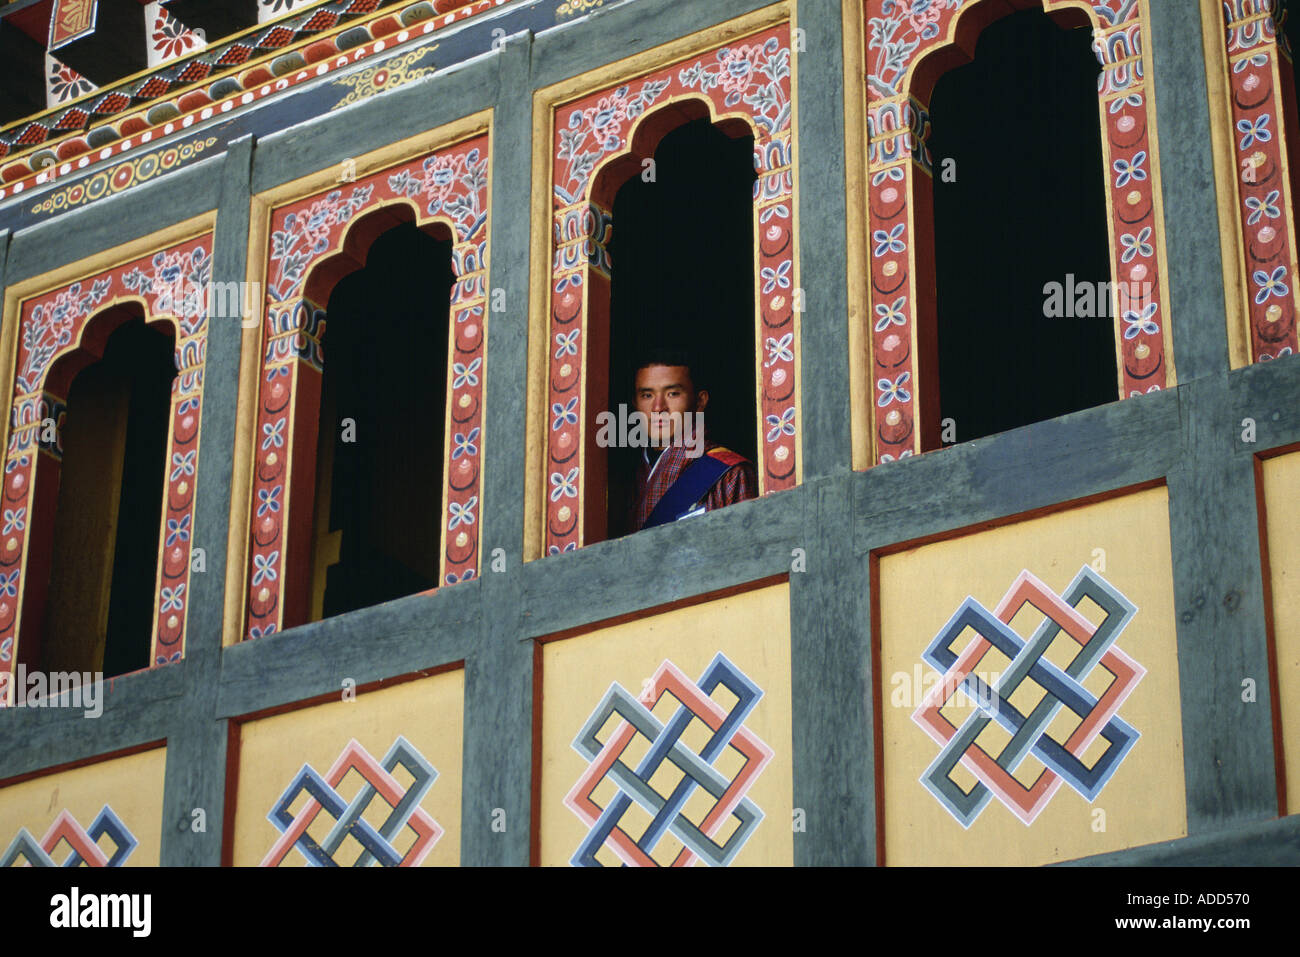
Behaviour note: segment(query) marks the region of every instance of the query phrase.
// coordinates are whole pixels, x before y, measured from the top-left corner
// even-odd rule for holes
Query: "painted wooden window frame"
[[[146,323],[171,323],[175,332],[175,358],[178,374],[172,385],[164,500],[159,529],[151,667],[180,660],[185,653],[195,492],[199,450],[212,257],[214,217],[209,214],[48,274],[14,285],[6,292],[4,325],[0,348],[4,371],[0,379],[10,397],[3,498],[3,533],[0,537],[0,707],[13,703],[12,673],[28,649],[19,647],[25,627],[39,626],[48,587],[49,567],[49,539],[34,556],[30,546],[35,536],[52,536],[57,499],[62,427],[67,396],[47,390],[48,375],[57,361],[80,350],[87,330],[116,306],[130,303],[142,308]],[[47,417],[56,420],[55,442],[44,441],[41,425]],[[32,617],[31,602],[40,610]]]
[[[483,112],[261,193],[253,199],[249,281],[265,291],[262,320],[244,336],[245,373],[241,382],[241,419],[254,425],[240,440],[235,475],[244,483],[231,502],[244,513],[233,517],[232,568],[240,569],[242,606],[234,617],[239,633],[227,626],[226,644],[283,631],[286,601],[305,602],[310,593],[311,545],[323,327],[328,296],[338,278],[363,265],[353,254],[365,251],[379,234],[362,236],[350,227],[375,211],[401,204],[412,210],[417,227],[437,226],[453,240],[452,264],[456,275],[450,306],[443,486],[440,493],[442,535],[439,586],[473,580],[479,573],[484,384],[485,380],[492,150],[490,113]],[[294,246],[305,238],[310,244],[298,252]]]
[[[617,188],[640,171],[664,135],[687,120],[706,117],[721,128],[743,123],[753,135],[757,179],[754,190],[755,371],[760,495],[794,487],[801,481],[799,374],[800,315],[797,195],[797,86],[793,5],[785,2],[536,92],[534,102],[534,234],[530,382],[529,459],[541,467],[529,474],[525,558],[576,550],[589,540],[588,513],[598,514],[597,533],[603,528],[606,485],[603,461],[594,455],[594,410],[588,409],[587,393],[605,380],[608,362],[610,266],[607,248],[613,232],[612,205]]]
[[[1284,0],[1202,0],[1201,13],[1207,48],[1212,133],[1219,199],[1232,368],[1289,356],[1300,350],[1296,321],[1297,248],[1294,209],[1297,173],[1289,155],[1288,140],[1300,128],[1294,82],[1294,59],[1283,34],[1277,32],[1277,14],[1298,15]]]
[[[984,27],[1011,10],[980,0],[948,0],[913,11],[913,5],[889,0],[847,0],[845,10],[847,62],[849,125],[866,113],[866,183],[851,184],[850,195],[865,194],[867,210],[850,212],[850,230],[864,223],[867,241],[850,239],[851,289],[867,288],[867,312],[850,324],[855,434],[870,433],[869,442],[855,438],[854,465],[858,469],[907,457],[937,446],[938,417],[930,408],[938,402],[937,313],[934,295],[932,172],[925,144],[931,129],[927,101],[937,78],[957,63],[973,58],[975,44]],[[1148,0],[1040,0],[1045,13],[1086,15],[1094,33],[1094,50],[1103,67],[1098,88],[1107,196],[1112,293],[1118,372],[1118,398],[1129,398],[1176,385],[1169,314],[1162,201],[1154,100],[1147,81],[1151,74]],[[1131,300],[1129,283],[1150,283],[1151,298]],[[861,148],[861,133],[846,130],[847,149]],[[865,102],[854,86],[865,81]],[[923,442],[922,428],[937,431]]]

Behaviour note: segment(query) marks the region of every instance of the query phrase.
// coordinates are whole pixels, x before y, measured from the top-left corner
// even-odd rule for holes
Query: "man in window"
[[[710,440],[703,428],[703,415],[710,396],[697,374],[701,367],[686,351],[660,348],[647,352],[637,364],[634,389],[636,411],[645,417],[649,447],[639,450],[635,487],[635,502],[630,526],[634,531],[653,527],[753,498],[757,495],[757,475],[753,464],[742,456]]]

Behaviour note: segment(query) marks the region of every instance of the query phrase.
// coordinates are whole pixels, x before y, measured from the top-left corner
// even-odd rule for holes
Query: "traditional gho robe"
[[[642,451],[636,477],[636,502],[631,528],[638,530],[688,517],[757,497],[757,477],[754,465],[742,456],[716,443],[706,441],[703,454],[693,459],[685,445],[670,445],[651,458],[652,449]]]

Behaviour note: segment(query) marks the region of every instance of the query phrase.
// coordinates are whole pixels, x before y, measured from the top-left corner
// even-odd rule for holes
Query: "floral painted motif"
[[[32,537],[53,535],[46,507],[32,505],[32,497],[56,494],[62,447],[59,437],[51,444],[40,438],[45,418],[53,418],[61,430],[65,397],[50,392],[49,373],[56,361],[76,351],[88,324],[99,308],[120,299],[142,299],[146,321],[169,321],[175,325],[177,377],[172,388],[169,454],[164,474],[165,487],[156,591],[157,599],[151,659],[154,666],[181,659],[185,645],[185,595],[189,581],[204,358],[207,338],[206,290],[211,274],[211,238],[205,235],[96,275],[89,276],[22,304],[20,342],[4,474],[3,541],[0,545],[0,647],[15,648],[20,641],[37,639],[24,633],[22,618],[16,613],[19,595],[28,609],[42,607],[48,582],[24,578]],[[8,702],[9,658],[0,665],[0,705]],[[38,445],[49,456],[32,454]]]
[[[419,224],[442,220],[453,231],[453,265],[457,278],[449,305],[452,319],[448,402],[452,423],[446,450],[443,579],[447,585],[474,579],[479,559],[480,464],[488,247],[488,137],[481,135],[431,155],[375,174],[348,186],[298,200],[272,213],[267,297],[252,503],[246,634],[251,639],[275,633],[285,628],[286,563],[309,561],[309,542],[291,538],[290,512],[312,505],[294,498],[297,469],[313,469],[314,463],[299,459],[286,438],[318,427],[314,418],[294,425],[294,415],[306,414],[300,406],[305,378],[322,370],[327,318],[323,308],[304,299],[304,287],[312,269],[339,247],[351,222],[384,204],[414,203]]]
[[[97,89],[95,84],[75,70],[46,53],[46,92],[47,106],[51,108],[76,99]]]
[[[566,187],[556,186],[556,194],[566,203],[573,203],[587,186],[590,175],[599,160],[622,147],[625,128],[629,122],[640,116],[661,97],[670,85],[670,80],[644,80],[639,91],[632,93],[630,86],[621,86],[610,94],[600,97],[594,105],[570,114],[566,128],[559,132],[558,159],[566,161],[563,178]]]
[[[350,221],[355,213],[370,202],[375,187],[370,185],[354,187],[345,199],[343,190],[335,190],[315,201],[308,208],[286,215],[281,227],[272,232],[271,255],[276,267],[276,277],[268,286],[268,293],[274,302],[286,302],[298,293],[305,278],[307,266],[317,257],[328,249],[336,227]]]
[[[146,15],[151,17],[149,66],[156,66],[191,52],[199,50],[205,45],[199,35],[189,29],[172,15],[159,3],[151,3],[146,8]]]
[[[794,177],[790,27],[783,23],[686,61],[678,62],[555,110],[553,146],[553,251],[550,305],[545,540],[546,554],[557,555],[578,548],[583,538],[578,512],[587,492],[577,455],[585,440],[582,370],[593,335],[589,323],[606,321],[611,265],[607,251],[614,226],[610,211],[603,206],[619,184],[600,180],[600,169],[608,159],[633,152],[632,135],[642,118],[657,108],[688,99],[708,101],[714,118],[742,117],[754,132],[754,219],[758,243],[755,288],[763,361],[760,489],[764,493],[794,486],[797,476],[798,418],[795,390],[797,351],[793,316],[800,297],[793,237]]]
[[[939,37],[940,24],[946,12],[959,9],[966,0],[880,0],[867,6],[878,15],[867,17],[868,49],[872,55],[868,62],[868,85],[876,96],[890,97],[899,95],[907,71],[922,43]]]
[[[476,234],[486,221],[485,195],[488,178],[488,160],[475,148],[466,153],[432,156],[424,160],[421,177],[403,169],[389,178],[389,185],[395,194],[414,198],[422,196],[428,200],[425,212],[430,216],[446,215],[455,222],[458,236],[463,242]]]

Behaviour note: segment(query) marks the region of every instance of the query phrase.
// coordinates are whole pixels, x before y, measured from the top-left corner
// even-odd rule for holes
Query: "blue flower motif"
[[[577,340],[581,331],[576,329],[568,333],[560,333],[555,336],[555,340],[557,347],[555,354],[555,358],[559,359],[566,355],[571,355],[576,356],[578,353]]]
[[[576,485],[579,473],[579,468],[575,466],[565,476],[557,472],[550,475],[550,482],[552,486],[549,499],[553,502],[558,501],[561,497],[578,498],[578,493]]]
[[[573,396],[566,404],[553,403],[552,408],[553,421],[552,430],[557,432],[565,423],[572,424],[577,424],[578,418],[575,410],[579,401],[577,396]]]
[[[265,556],[254,554],[254,567],[253,584],[258,585],[265,581],[276,581],[278,574],[275,567],[279,558],[279,551],[277,550]]]
[[[184,606],[183,595],[186,588],[186,584],[179,584],[174,589],[166,587],[161,589],[161,612],[182,610]]]
[[[283,447],[285,439],[284,433],[287,422],[287,418],[282,418],[274,423],[264,423],[262,429],[264,437],[261,447],[265,451],[273,446],[277,448]]]
[[[283,488],[282,484],[269,489],[258,489],[258,495],[259,503],[257,511],[259,518],[268,512],[278,512],[281,506],[279,496]]]
[[[786,260],[774,270],[770,267],[763,267],[759,274],[764,281],[763,294],[767,294],[778,288],[790,288],[790,275],[793,264],[791,260]]]
[[[790,406],[779,416],[769,414],[765,418],[766,424],[769,428],[765,440],[770,443],[776,441],[783,435],[791,436],[795,435],[794,417],[796,412],[795,407]]]
[[[168,533],[165,540],[165,546],[171,546],[177,541],[189,541],[190,533],[191,515],[186,515],[179,521],[168,518],[166,525]]]
[[[0,572],[0,595],[11,597],[16,597],[17,593],[17,584],[19,579],[20,569],[15,569],[8,573]]]
[[[1123,316],[1123,321],[1129,324],[1124,333],[1125,340],[1130,340],[1142,333],[1153,335],[1160,333],[1159,327],[1153,318],[1158,309],[1158,303],[1152,302],[1145,307],[1141,313],[1131,310],[1126,311]]]
[[[1251,215],[1247,218],[1247,225],[1254,225],[1259,222],[1262,217],[1266,216],[1271,219],[1278,218],[1281,214],[1280,209],[1275,205],[1280,197],[1280,191],[1274,190],[1268,193],[1263,201],[1253,196],[1245,198],[1245,206],[1251,211]]]
[[[463,455],[476,456],[478,449],[475,443],[480,433],[480,427],[474,427],[467,436],[458,432],[453,436],[454,447],[452,455],[453,461]]]
[[[277,377],[290,375],[290,368],[286,365],[278,365],[268,370],[266,378],[268,382],[272,382]]]
[[[896,401],[902,404],[909,402],[911,398],[910,392],[903,387],[910,379],[910,372],[903,372],[896,380],[892,381],[887,378],[878,379],[877,388],[882,392],[877,402],[878,407],[884,407]]]
[[[16,530],[21,531],[25,529],[25,507],[14,510],[5,509],[3,515],[3,533],[6,534]]]
[[[448,529],[454,529],[461,524],[473,524],[475,520],[474,509],[477,504],[477,496],[471,496],[469,500],[464,504],[453,502],[448,505],[452,517],[448,525]]]
[[[194,475],[196,450],[191,450],[185,453],[172,453],[172,463],[173,467],[170,476],[170,481],[175,481],[182,475]]]
[[[1142,167],[1145,162],[1147,155],[1145,151],[1139,151],[1133,158],[1131,163],[1121,158],[1114,161],[1113,166],[1118,175],[1115,184],[1116,188],[1121,188],[1126,185],[1132,180],[1136,181],[1145,180],[1147,176],[1146,172]]]
[[[1127,264],[1140,255],[1144,257],[1151,257],[1155,251],[1149,242],[1152,235],[1152,227],[1144,227],[1136,237],[1131,234],[1123,234],[1120,238],[1121,245],[1125,248],[1121,258],[1121,262]]]
[[[1255,297],[1255,304],[1259,305],[1265,302],[1272,296],[1284,297],[1290,294],[1289,287],[1285,281],[1288,269],[1280,264],[1271,274],[1261,270],[1253,273],[1253,280],[1260,288]]]
[[[875,332],[882,332],[891,325],[906,326],[907,318],[903,311],[906,304],[906,296],[897,298],[890,306],[879,302],[874,308],[878,318],[874,328]]]
[[[1141,107],[1143,103],[1143,97],[1139,94],[1131,94],[1114,99],[1109,106],[1109,113],[1113,115],[1121,110],[1126,106],[1131,106],[1135,108]]]
[[[1243,135],[1239,148],[1243,151],[1258,142],[1262,143],[1271,141],[1271,132],[1268,128],[1270,120],[1270,114],[1264,113],[1255,121],[1244,118],[1237,122],[1236,127]]]
[[[200,401],[198,397],[193,396],[182,400],[178,406],[178,414],[182,415],[189,411],[199,409]]]
[[[569,542],[561,549],[560,547],[553,544],[548,547],[548,557],[566,552],[571,552],[576,550],[576,542]]]
[[[0,642],[0,661],[7,661],[11,660],[13,635]]]
[[[1254,66],[1259,67],[1268,64],[1268,55],[1261,52],[1250,57],[1238,61],[1233,68],[1233,73],[1240,73],[1249,66]]]
[[[1277,358],[1279,359],[1293,354],[1293,349],[1289,345],[1279,350],[1276,356],[1266,353],[1261,353],[1260,358],[1261,361],[1268,361]]]
[[[272,622],[263,627],[255,626],[250,629],[249,638],[254,639],[265,637],[275,633],[276,631],[276,625]]]
[[[906,249],[906,245],[900,238],[905,230],[905,223],[899,222],[888,234],[881,230],[873,232],[873,242],[878,243],[872,256],[879,257],[889,253],[903,253]]]
[[[903,170],[899,165],[885,170],[880,171],[873,175],[871,186],[878,186],[889,180],[897,182],[901,182],[906,178]]]
[[[896,461],[900,461],[905,458],[913,456],[913,452],[910,448],[900,453],[896,460],[892,454],[882,454],[880,461],[882,465],[884,464]]]
[[[768,337],[765,344],[769,356],[764,367],[769,367],[778,361],[793,361],[793,353],[791,349],[793,338],[793,333],[787,333],[779,340],[772,337]]]
[[[477,373],[482,363],[482,357],[477,357],[467,366],[459,362],[453,363],[453,388],[460,388],[466,385],[476,386],[480,383]]]

